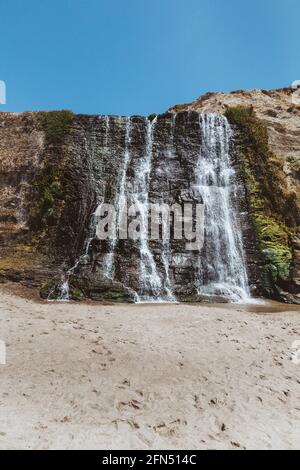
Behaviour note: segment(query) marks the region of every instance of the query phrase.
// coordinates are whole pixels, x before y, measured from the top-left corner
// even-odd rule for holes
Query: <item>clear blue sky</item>
[[[60,109],[70,109],[78,113],[113,114],[129,115],[162,112],[173,104],[190,101],[207,91],[229,91],[234,89],[271,88],[288,86],[295,80],[300,79],[300,0],[0,0],[0,80],[5,80],[7,87],[7,105],[0,105],[0,111],[14,111]]]

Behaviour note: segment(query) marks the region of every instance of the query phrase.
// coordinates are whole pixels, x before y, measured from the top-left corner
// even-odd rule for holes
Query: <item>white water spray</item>
[[[198,282],[198,293],[206,295],[221,295],[235,302],[244,302],[249,300],[248,278],[245,266],[244,252],[241,229],[239,225],[233,201],[236,182],[236,175],[230,159],[230,141],[232,133],[229,123],[225,117],[212,114],[204,114],[199,116],[199,122],[202,141],[200,154],[196,169],[196,178],[198,187],[203,199],[205,210],[205,240],[204,251],[200,260],[200,278]]]

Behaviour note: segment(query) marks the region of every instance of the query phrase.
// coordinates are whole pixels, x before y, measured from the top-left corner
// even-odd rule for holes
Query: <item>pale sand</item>
[[[0,449],[167,449],[257,449],[300,449],[300,368],[291,361],[291,344],[300,337],[300,321],[299,308],[275,305],[264,307],[177,305],[109,305],[69,303],[44,303],[11,294],[9,288],[2,286],[0,290],[0,339],[7,342],[7,366],[0,365]]]

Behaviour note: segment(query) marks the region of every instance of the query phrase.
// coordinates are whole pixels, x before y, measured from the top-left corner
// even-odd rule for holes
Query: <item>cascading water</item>
[[[49,299],[69,300],[69,277],[74,274],[80,279],[81,271],[96,279],[97,285],[106,289],[123,287],[138,302],[176,301],[176,297],[186,299],[185,292],[192,296],[221,296],[235,302],[249,301],[249,291],[241,228],[239,224],[236,196],[238,189],[238,181],[230,156],[232,132],[226,118],[212,114],[190,113],[167,116],[162,119],[101,117],[83,132],[83,150],[90,175],[89,181],[95,190],[97,207],[90,222],[89,232],[84,249],[74,266],[63,274],[59,283],[50,293]],[[180,192],[188,195],[190,186],[198,188],[196,192],[202,199],[205,208],[204,227],[204,244],[200,253],[187,251],[182,243],[166,237],[159,241],[150,242],[148,229],[150,202],[173,204]],[[135,206],[135,216],[139,223],[139,235],[135,241],[122,239],[119,231],[122,226],[126,203]],[[114,206],[116,216],[112,236],[103,245],[98,230],[101,226],[98,217],[105,202]],[[162,226],[162,233],[167,234],[170,228]],[[124,260],[124,270],[119,269]]]
[[[140,277],[139,289],[135,293],[135,302],[160,301],[174,301],[175,297],[172,292],[172,288],[169,276],[169,242],[164,243],[163,250],[161,256],[162,263],[165,270],[165,282],[162,281],[158,271],[154,257],[149,245],[148,234],[149,194],[149,189],[153,148],[153,133],[155,126],[155,121],[146,120],[146,142],[144,154],[138,160],[134,169],[134,177],[128,186],[127,172],[132,156],[130,152],[131,132],[131,119],[127,117],[125,127],[125,143],[124,158],[122,168],[119,179],[119,190],[114,202],[116,213],[116,227],[114,227],[114,236],[110,243],[110,252],[106,255],[104,265],[104,272],[105,276],[113,280],[115,275],[114,270],[115,255],[118,242],[119,230],[121,226],[126,202],[135,206],[139,215],[140,228],[139,237],[137,243],[140,256],[139,268],[140,272]]]
[[[107,278],[112,279],[114,278],[114,265],[115,255],[118,239],[118,231],[121,225],[122,221],[123,212],[125,207],[126,201],[126,188],[127,178],[126,178],[128,166],[130,159],[130,152],[129,147],[130,143],[131,121],[130,117],[126,117],[125,132],[125,143],[124,158],[123,165],[121,170],[119,187],[115,199],[114,204],[116,211],[117,216],[116,219],[116,223],[113,227],[113,236],[111,240],[109,240],[110,247],[109,251],[105,257],[104,264],[104,274]]]
[[[165,273],[164,283],[164,287],[167,298],[168,301],[175,302],[177,301],[176,297],[173,291],[173,287],[172,282],[170,276],[170,263],[172,255],[171,251],[170,234],[169,227],[162,226],[163,240],[162,245],[161,258],[162,262]],[[176,112],[172,116],[170,131],[171,131],[170,140],[170,147],[169,151],[173,156],[175,153],[175,148],[174,139],[176,116]]]
[[[176,302],[176,297],[173,292],[173,287],[171,281],[169,272],[170,256],[170,244],[168,241],[164,241],[163,244],[162,250],[162,254],[161,256],[165,274],[164,284],[165,296],[162,300],[165,300],[171,302]]]
[[[202,196],[205,210],[205,238],[204,247],[200,256],[200,278],[198,282],[198,293],[206,295],[221,295],[235,301],[247,301],[249,297],[248,279],[245,264],[242,236],[234,205],[234,191],[236,183],[236,175],[230,159],[230,141],[232,133],[229,123],[225,117],[212,114],[199,115],[199,124],[202,141],[200,154],[196,169],[196,179],[199,190]]]
[[[148,234],[149,195],[149,189],[153,147],[153,131],[155,126],[156,118],[153,121],[147,120],[147,124],[146,147],[144,156],[140,160],[138,168],[136,169],[133,187],[134,190],[133,199],[139,211],[141,224],[139,245],[140,255],[141,292],[137,297],[137,301],[147,301],[151,300],[162,301],[162,283],[158,273],[154,257],[149,247]]]

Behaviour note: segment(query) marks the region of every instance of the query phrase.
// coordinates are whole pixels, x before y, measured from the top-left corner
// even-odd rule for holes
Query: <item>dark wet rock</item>
[[[70,297],[78,300],[85,296],[97,300],[132,301],[139,282],[140,251],[132,240],[120,240],[116,247],[114,261],[115,281],[103,276],[103,269],[111,249],[109,241],[93,239],[87,246],[87,241],[94,236],[91,223],[95,210],[101,201],[115,203],[119,190],[120,173],[124,160],[126,129],[126,117],[73,115],[69,125],[61,129],[59,142],[48,141],[42,113],[26,113],[18,114],[0,113],[0,252],[0,281],[10,280],[41,288],[41,297],[46,298],[59,280],[61,272],[66,272],[77,264],[70,277]],[[154,130],[149,195],[149,203],[181,204],[187,202],[202,203],[202,199],[194,184],[195,166],[199,157],[201,138],[198,112],[181,109],[174,120],[174,112],[152,117],[156,121]],[[199,296],[195,287],[195,278],[199,273],[199,255],[195,252],[186,252],[185,240],[172,240],[170,246],[169,275],[177,298],[182,301],[199,302],[210,300],[221,302],[227,300],[221,296]],[[245,184],[240,168],[238,149],[233,147],[231,151],[234,167],[237,173],[236,209],[242,232],[248,276],[252,293],[259,296],[262,292],[260,269],[261,261],[249,215]],[[134,115],[131,119],[131,131],[128,146],[130,157],[126,174],[127,183],[131,191],[135,181],[136,168],[145,152],[147,141],[147,118]],[[295,236],[292,242],[293,258],[291,269],[293,282],[283,285],[278,297],[287,302],[297,302],[300,283],[300,246],[299,237]],[[164,279],[164,266],[161,261],[162,243],[158,240],[149,243],[160,276]],[[298,167],[293,154],[290,159],[288,179],[295,185],[298,177]],[[281,117],[282,112],[271,113],[269,101],[264,114],[269,126]],[[195,109],[213,110],[215,94],[210,94]],[[234,94],[232,100],[248,99],[248,95]],[[225,97],[222,109],[215,103],[216,111],[225,111]],[[279,137],[273,134],[272,146],[277,144]]]

